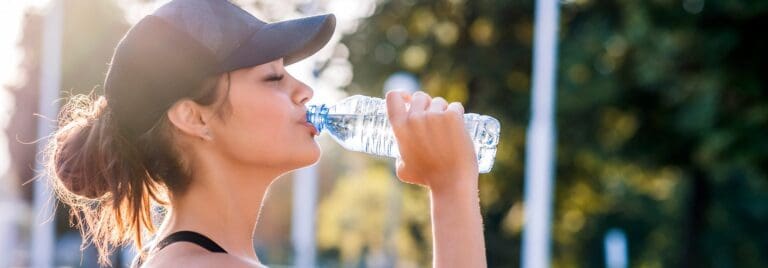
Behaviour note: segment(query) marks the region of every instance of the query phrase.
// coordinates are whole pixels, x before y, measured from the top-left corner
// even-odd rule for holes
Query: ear
[[[167,111],[167,115],[171,123],[182,132],[193,137],[198,137],[204,140],[212,140],[212,138],[209,127],[206,121],[204,108],[193,101],[186,99],[178,101]]]

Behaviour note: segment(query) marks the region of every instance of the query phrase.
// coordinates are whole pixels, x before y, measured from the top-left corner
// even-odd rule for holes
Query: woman
[[[285,71],[284,67],[316,52],[328,41],[336,24],[332,14],[274,23],[265,23],[224,0],[174,0],[136,24],[117,46],[105,82],[105,96],[94,100],[86,95],[74,98],[65,107],[60,120],[61,126],[51,143],[48,166],[58,197],[72,207],[72,213],[86,238],[96,245],[102,263],[108,263],[107,254],[115,247],[131,241],[142,250],[135,265],[145,267],[261,267],[254,251],[252,237],[262,200],[271,183],[283,174],[314,163],[319,159],[320,149],[314,139],[317,132],[306,120],[305,104],[312,96],[312,90]],[[398,161],[397,175],[401,180],[426,186],[431,192],[434,240],[434,265],[441,267],[485,267],[484,244],[478,198],[477,166],[471,142],[463,129],[463,106],[421,93],[410,94],[395,92],[386,95],[389,114],[403,160]],[[156,232],[151,208],[157,203],[166,209]],[[144,238],[150,234],[154,239],[147,242]]]

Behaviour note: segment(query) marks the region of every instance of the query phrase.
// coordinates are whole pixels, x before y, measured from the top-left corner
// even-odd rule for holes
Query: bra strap
[[[225,250],[211,239],[199,233],[191,231],[181,231],[170,234],[166,237],[157,244],[155,250],[158,251],[173,243],[180,242],[188,242],[193,243],[208,250],[208,251],[218,253],[227,253],[227,251]]]

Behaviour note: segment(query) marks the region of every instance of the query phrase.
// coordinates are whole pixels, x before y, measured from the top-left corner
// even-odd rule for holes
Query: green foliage
[[[764,138],[768,123],[768,100],[765,93],[767,39],[762,32],[768,24],[768,2],[755,0],[613,1],[562,1],[559,50],[557,123],[558,131],[557,181],[553,233],[553,266],[558,267],[602,267],[602,240],[608,228],[621,228],[627,232],[631,266],[759,267],[768,265],[768,235],[760,224],[768,221],[768,141]],[[497,162],[491,174],[480,177],[489,265],[493,267],[518,266],[521,233],[524,137],[528,116],[533,24],[533,1],[430,1],[394,0],[383,2],[357,33],[345,39],[356,74],[348,91],[378,95],[385,79],[396,70],[408,70],[418,75],[426,92],[464,103],[469,111],[493,115],[502,121],[502,138]]]

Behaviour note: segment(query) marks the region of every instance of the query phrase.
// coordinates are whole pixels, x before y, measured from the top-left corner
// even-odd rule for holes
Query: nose
[[[294,102],[303,106],[304,105],[312,98],[314,93],[312,89],[307,85],[301,81],[295,80],[296,82],[293,98]]]

